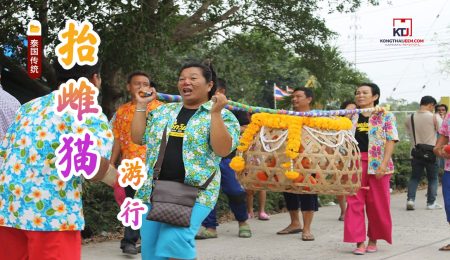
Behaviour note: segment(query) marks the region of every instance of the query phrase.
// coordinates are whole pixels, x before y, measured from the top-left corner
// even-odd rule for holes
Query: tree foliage
[[[224,42],[211,50],[209,55],[215,57],[214,61],[219,75],[227,80],[230,86],[229,96],[238,101],[249,104],[267,107],[273,107],[273,84],[295,87],[305,83],[308,76],[307,70],[300,66],[300,60],[293,52],[286,48],[284,43],[276,35],[255,30],[247,34],[238,35],[231,39]]]
[[[353,99],[354,95],[355,86],[368,80],[367,76],[351,67],[350,63],[344,59],[336,48],[327,45],[320,49],[314,48],[315,53],[308,53],[302,60],[302,65],[318,78],[318,85],[316,88],[315,98],[319,108],[338,108],[340,103],[345,100]]]
[[[64,22],[69,18],[80,21],[89,19],[102,41],[100,48],[100,56],[103,62],[103,105],[108,115],[114,110],[113,101],[125,94],[123,87],[125,75],[136,68],[149,71],[162,86],[169,86],[174,84],[177,70],[181,62],[186,58],[193,57],[207,53],[204,46],[215,45],[229,40],[236,41],[235,36],[257,29],[262,35],[267,34],[275,35],[279,39],[281,48],[288,47],[307,64],[311,64],[311,68],[306,67],[322,81],[319,68],[312,66],[313,62],[326,62],[326,51],[322,53],[327,40],[334,35],[325,25],[324,20],[317,15],[320,2],[327,2],[331,11],[352,11],[361,4],[361,0],[322,1],[308,0],[303,1],[285,0],[278,1],[258,0],[232,0],[228,1],[212,0],[203,1],[143,0],[126,1],[120,0],[108,0],[96,1],[88,0],[76,1],[70,0],[60,1],[37,0],[32,1],[5,0],[0,15],[1,22],[0,27],[0,46],[16,46],[20,44],[19,35],[25,35],[26,25],[30,19],[38,19],[43,27],[43,36],[46,53],[43,75],[47,85],[55,86],[55,76],[49,62],[54,57],[54,47],[57,43],[57,32],[64,27]],[[22,50],[16,50],[14,57],[17,63],[23,65],[26,52]],[[376,0],[368,0],[371,4],[376,4]],[[299,63],[299,71],[305,70]],[[160,90],[172,92],[164,87]]]

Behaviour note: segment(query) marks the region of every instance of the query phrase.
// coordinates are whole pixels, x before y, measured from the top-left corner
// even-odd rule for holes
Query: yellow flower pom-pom
[[[243,157],[241,156],[235,156],[231,161],[229,165],[235,172],[240,172],[244,170],[245,168],[245,161]]]
[[[286,162],[286,163],[281,164],[282,167],[287,169],[291,167],[291,163],[290,162]]]
[[[298,172],[292,171],[286,171],[285,174],[286,178],[291,179],[289,180],[293,180],[299,177],[300,174]]]

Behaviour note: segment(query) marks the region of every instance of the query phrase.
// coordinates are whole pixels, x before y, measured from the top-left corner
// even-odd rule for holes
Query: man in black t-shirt
[[[247,222],[248,216],[246,198],[246,192],[236,178],[236,173],[230,168],[229,164],[231,160],[235,155],[236,151],[233,151],[231,154],[221,160],[220,166],[221,176],[221,190],[227,195],[230,208],[239,224],[239,237],[248,238],[252,236],[250,228]],[[202,239],[217,238],[217,233],[216,228],[218,225],[216,215],[216,210],[214,209],[202,223],[202,227],[198,233],[195,239]],[[247,113],[243,111],[232,111],[238,120],[241,127],[241,131],[242,133],[243,127],[249,124],[249,119]],[[225,95],[226,89],[226,82],[222,79],[217,79],[216,84],[217,88],[216,92],[219,92]]]
[[[183,139],[186,127],[189,120],[195,113],[198,109],[188,109],[183,106],[177,117],[176,121],[168,134],[169,136],[162,165],[160,174],[158,178],[160,180],[165,180],[176,181],[184,184],[185,171],[184,164],[182,156],[183,155],[182,151]]]

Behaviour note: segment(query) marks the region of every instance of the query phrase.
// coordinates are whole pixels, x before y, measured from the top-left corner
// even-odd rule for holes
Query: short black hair
[[[149,75],[143,71],[133,71],[133,72],[129,74],[127,78],[127,82],[128,84],[131,83],[132,78],[136,76],[144,76],[148,78],[150,82],[151,79]]]
[[[420,101],[420,105],[422,106],[423,105],[430,105],[428,104],[436,105],[437,103],[436,99],[431,96],[423,96]]]
[[[156,83],[157,82],[151,81],[150,82],[150,86],[156,89],[158,89],[156,88],[160,85]]]
[[[216,81],[216,86],[219,90],[219,88],[222,89],[227,90],[227,85],[225,80],[221,78],[217,78]]]
[[[356,105],[355,101],[351,100],[347,100],[345,101],[340,105],[340,109],[346,109],[347,106],[351,104],[352,104]]]
[[[292,93],[296,92],[297,91],[302,91],[306,94],[304,95],[309,98],[310,97],[311,97],[313,101],[314,100],[314,96],[313,92],[310,88],[302,87],[298,87],[294,89]]]
[[[213,86],[209,92],[208,93],[208,99],[210,100],[213,95],[215,94],[217,88],[216,81],[217,83],[216,74],[211,63],[209,61],[209,64],[204,63],[195,61],[191,61],[183,65],[179,71],[178,75],[180,75],[183,70],[189,68],[194,67],[198,68],[202,70],[202,74],[206,81],[207,82],[213,81]]]
[[[60,63],[56,60],[55,60],[53,64],[53,66],[55,70],[56,76],[58,83],[64,83],[71,79],[77,80],[82,77],[86,77],[88,79],[93,78],[91,77],[95,74],[100,74],[100,62],[98,62],[94,65],[81,65],[75,64],[71,69],[67,70],[62,67]]]
[[[381,98],[380,89],[377,84],[373,83],[363,83],[359,85],[358,85],[356,89],[361,88],[359,87],[367,86],[371,88],[372,96],[377,95],[378,95],[377,101],[376,99],[374,102],[374,104],[375,106],[379,104],[380,96]],[[356,91],[355,89],[355,93],[356,95]]]
[[[435,112],[438,112],[438,108],[440,107],[444,107],[446,112],[448,112],[448,108],[447,105],[443,104],[438,104],[440,105],[436,105],[435,108]]]

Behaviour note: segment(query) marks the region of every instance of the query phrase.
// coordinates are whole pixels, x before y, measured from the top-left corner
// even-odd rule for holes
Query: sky
[[[341,51],[343,57],[354,65],[356,59],[356,68],[360,71],[366,73],[369,78],[381,88],[381,102],[385,101],[388,96],[397,99],[405,99],[409,102],[420,101],[421,96],[430,95],[439,101],[441,96],[450,96],[450,67],[445,71],[443,62],[450,57],[450,0],[381,0],[380,6],[371,6],[367,4],[363,4],[356,13],[346,14],[321,14],[329,28],[339,34],[331,43]],[[393,18],[412,18],[412,36],[408,37],[393,36]],[[423,43],[418,46],[387,46],[379,39],[424,39]],[[395,28],[405,27],[396,23]]]

